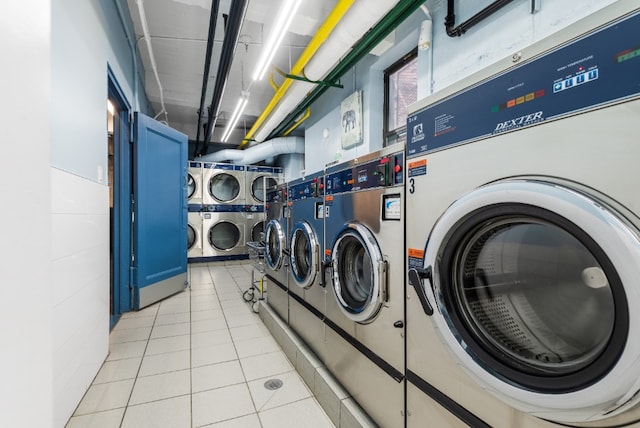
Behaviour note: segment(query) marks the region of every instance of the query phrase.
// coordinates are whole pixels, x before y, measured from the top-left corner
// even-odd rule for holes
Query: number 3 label
[[[409,191],[412,195],[415,191],[415,180],[414,178],[410,178],[409,183]]]

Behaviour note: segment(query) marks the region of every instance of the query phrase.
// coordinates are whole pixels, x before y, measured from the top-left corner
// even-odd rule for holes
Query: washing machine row
[[[187,229],[189,263],[247,258],[248,254],[246,248],[246,241],[260,241],[264,230],[264,182],[282,181],[282,168],[237,165],[221,163],[198,162],[192,161],[189,165],[188,193],[189,197],[189,221]]]
[[[267,279],[276,284],[277,288],[269,287],[266,300],[315,353],[365,410],[384,426],[403,427],[404,328],[404,225],[402,216],[404,147],[394,146],[292,181],[268,192],[266,240]]]
[[[406,207],[408,286],[406,303],[407,389],[407,427],[422,427],[428,419],[436,426],[451,424],[500,427],[592,426],[597,427],[640,426],[640,194],[637,187],[640,182],[640,133],[636,125],[640,117],[640,2],[618,2],[593,16],[522,52],[522,60],[515,67],[510,59],[414,106],[408,118],[407,153],[407,202]]]

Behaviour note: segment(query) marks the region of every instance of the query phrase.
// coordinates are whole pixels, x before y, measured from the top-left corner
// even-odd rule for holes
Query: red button
[[[401,165],[396,165],[394,169],[396,173],[399,173],[402,169]]]
[[[322,189],[324,188],[324,185],[321,183],[320,182],[319,188]]]

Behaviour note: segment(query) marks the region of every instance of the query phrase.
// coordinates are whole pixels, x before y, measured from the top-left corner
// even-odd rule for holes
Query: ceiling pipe
[[[495,1],[464,22],[455,27],[455,4],[454,0],[448,0],[447,9],[447,15],[445,18],[445,24],[446,32],[449,37],[460,37],[469,29],[488,17],[513,1],[514,0],[499,0]]]
[[[290,74],[295,75],[302,75],[306,65],[316,53],[356,0],[339,0],[339,1],[319,28],[291,70]],[[254,135],[284,96],[293,82],[293,79],[285,79],[276,92],[271,100],[249,130],[239,147],[242,148],[251,140]]]
[[[361,38],[330,72],[322,79],[329,82],[335,82],[354,66],[416,10],[424,3],[424,0],[402,0]],[[303,100],[294,108],[288,109],[288,113],[285,118],[281,120],[265,138],[266,139],[274,138],[287,130],[305,110],[311,106],[330,87],[326,86],[318,86],[304,96],[298,99]]]
[[[143,3],[143,0],[136,0],[136,2],[140,16],[141,24],[143,32],[143,36],[145,40],[151,64],[154,75],[159,89],[161,110],[153,119],[157,119],[163,112],[165,116],[165,124],[168,124],[168,114],[165,107],[163,89],[159,76],[156,62],[151,43],[151,39]]]
[[[209,117],[204,138],[203,154],[207,152],[209,142],[211,138],[220,111],[222,100],[232,64],[245,15],[248,4],[248,0],[234,0],[231,5],[220,59],[217,71],[217,76],[209,110]]]
[[[282,137],[267,141],[244,150],[236,149],[227,149],[223,150],[196,158],[196,160],[206,162],[222,162],[229,161],[236,164],[247,165],[251,165],[272,157],[283,154],[302,154],[305,150],[304,137]]]
[[[206,94],[208,83],[213,46],[219,7],[219,0],[212,0],[209,26],[205,59],[204,71],[203,75],[201,95],[200,106],[198,112],[197,132],[195,149],[198,150],[200,143],[200,139],[202,122],[202,118],[204,113]]]

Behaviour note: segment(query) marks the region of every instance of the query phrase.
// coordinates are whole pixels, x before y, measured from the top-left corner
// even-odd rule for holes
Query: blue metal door
[[[133,259],[132,280],[134,296],[134,308],[138,310],[184,289],[187,284],[187,151],[188,141],[187,136],[156,121],[136,111],[134,127],[134,161],[133,188],[134,194]]]

